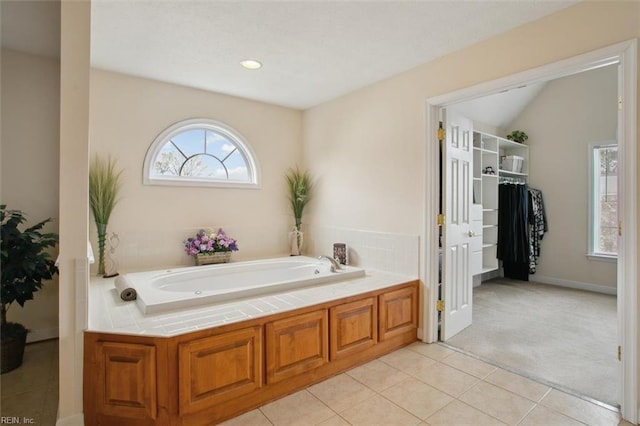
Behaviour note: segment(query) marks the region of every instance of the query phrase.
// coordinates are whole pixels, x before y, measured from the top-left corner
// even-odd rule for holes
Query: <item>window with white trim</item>
[[[259,187],[259,171],[255,156],[249,145],[240,134],[233,129],[219,122],[205,119],[191,119],[174,124],[158,135],[148,150],[144,161],[144,184],[156,185],[208,186],[227,187]]]
[[[590,176],[589,213],[590,220],[589,233],[589,245],[588,256],[608,258],[616,258],[618,253],[618,155],[618,147],[615,142],[598,144],[590,144],[589,149],[589,172]]]

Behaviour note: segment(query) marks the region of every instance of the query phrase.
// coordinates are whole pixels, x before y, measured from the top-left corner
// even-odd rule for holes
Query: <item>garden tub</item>
[[[137,295],[136,302],[141,311],[146,314],[156,313],[177,309],[213,304],[225,301],[268,294],[351,279],[366,276],[363,269],[342,265],[342,269],[334,270],[329,260],[300,256],[230,263],[125,274],[116,278],[116,286],[134,289]]]

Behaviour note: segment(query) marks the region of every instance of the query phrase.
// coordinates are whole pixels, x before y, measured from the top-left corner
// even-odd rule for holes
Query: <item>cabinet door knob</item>
[[[474,237],[475,236],[475,232],[472,230],[471,229],[468,233],[469,238],[470,237]]]

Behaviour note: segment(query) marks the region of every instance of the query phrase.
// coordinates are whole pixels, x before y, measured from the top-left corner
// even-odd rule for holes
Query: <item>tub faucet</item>
[[[317,258],[320,260],[326,259],[327,260],[331,263],[331,267],[330,271],[333,272],[338,272],[336,271],[342,269],[340,263],[335,259],[331,257],[322,255]]]

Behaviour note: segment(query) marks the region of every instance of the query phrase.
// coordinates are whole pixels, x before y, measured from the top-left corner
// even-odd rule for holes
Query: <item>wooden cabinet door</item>
[[[127,343],[99,342],[96,347],[98,374],[96,390],[96,411],[101,414],[142,419],[148,418],[155,419],[157,411],[156,374],[156,347],[148,345]]]
[[[331,360],[339,359],[349,355],[369,348],[377,343],[378,335],[378,311],[375,297],[365,299],[340,305],[330,308],[330,352]]]
[[[302,314],[271,322],[266,324],[266,369],[267,383],[275,383],[292,376],[298,375],[318,367],[328,362],[328,320],[327,309]]]
[[[411,331],[417,330],[417,289],[415,285],[381,294],[379,297],[379,306],[380,324],[379,335],[380,341]]]
[[[180,414],[191,413],[241,396],[260,388],[262,384],[262,335],[260,326],[256,326],[179,344],[178,350]]]

